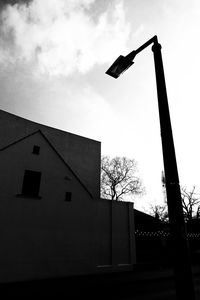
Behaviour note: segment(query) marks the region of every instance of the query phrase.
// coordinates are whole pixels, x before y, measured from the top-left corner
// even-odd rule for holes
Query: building
[[[118,270],[130,270],[135,262],[134,224],[133,215],[133,207],[131,203],[121,203],[100,199],[100,159],[101,143],[96,141],[33,122],[0,110],[0,179],[1,183],[0,190],[0,282],[4,282],[85,274]]]

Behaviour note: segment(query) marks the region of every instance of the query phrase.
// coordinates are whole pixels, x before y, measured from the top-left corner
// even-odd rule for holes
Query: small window
[[[29,170],[25,170],[23,183],[22,188],[22,194],[23,196],[32,197],[39,197],[39,193],[41,177],[41,172],[33,171]]]
[[[40,147],[36,145],[35,146],[34,144],[32,153],[38,155],[39,155],[40,151]]]
[[[72,197],[72,193],[70,192],[66,192],[65,197],[65,201],[70,202]]]

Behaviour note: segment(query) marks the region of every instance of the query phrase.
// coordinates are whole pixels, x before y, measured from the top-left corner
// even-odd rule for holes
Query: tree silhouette
[[[194,215],[195,211],[196,213],[196,217],[199,217],[199,208],[198,204],[200,203],[200,194],[196,193],[195,189],[197,188],[194,185],[191,190],[189,190],[185,187],[181,187],[181,193],[183,210],[185,218],[187,221],[192,219]]]
[[[183,186],[181,186],[181,193],[183,212],[185,220],[186,221],[188,221],[196,217],[196,218],[200,218],[200,205],[198,205],[200,202],[200,194],[196,193],[196,186],[193,186],[191,190]],[[149,213],[153,216],[163,221],[167,221],[168,220],[168,216],[167,199],[165,198],[164,204],[160,205],[151,205],[150,207],[150,211]]]
[[[151,205],[150,208],[150,214],[153,216],[157,219],[164,222],[168,222],[168,214],[167,205],[165,204],[161,205],[155,204],[157,205]]]
[[[129,159],[125,157],[117,157],[111,158],[107,156],[103,156],[101,163],[101,196],[105,198],[118,201],[123,199],[124,195],[136,194],[140,194],[145,190],[142,186],[141,180],[136,176],[137,168],[137,162],[133,159]]]

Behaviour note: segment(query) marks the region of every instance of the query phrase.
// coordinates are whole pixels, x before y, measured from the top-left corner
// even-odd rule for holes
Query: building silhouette
[[[65,276],[103,272],[118,270],[130,270],[135,262],[134,220],[132,203],[111,201],[100,198],[100,176],[101,146],[100,142],[89,139],[27,120],[4,111],[0,110],[0,208],[0,282],[4,282]]]

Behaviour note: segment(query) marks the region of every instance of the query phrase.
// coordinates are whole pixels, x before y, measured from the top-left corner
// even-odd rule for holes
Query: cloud
[[[24,3],[20,2],[13,5],[9,5],[5,6],[1,14],[1,23],[2,21],[1,31],[0,63],[5,65],[20,63],[32,64],[34,71],[40,74],[59,75],[68,76],[75,72],[85,73],[92,69],[95,64],[102,64],[111,61],[119,51],[126,51],[126,45],[130,32],[130,28],[125,19],[125,13],[122,1],[118,1],[111,5],[103,12],[94,19],[92,13],[96,0],[34,0],[31,2]]]
[[[141,24],[132,35],[133,40],[134,39],[139,37],[139,35],[140,37],[142,33],[143,35],[143,33],[145,29],[145,28],[144,24]]]

